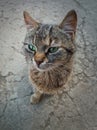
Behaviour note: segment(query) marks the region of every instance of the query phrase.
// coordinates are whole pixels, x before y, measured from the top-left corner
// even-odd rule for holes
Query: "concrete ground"
[[[97,130],[97,0],[79,0],[81,1],[75,0],[0,0],[0,130]],[[46,96],[44,100],[40,103],[36,105],[31,105],[29,101],[31,93],[34,93],[29,83],[27,73],[27,66],[24,57],[22,53],[22,42],[25,36],[26,30],[23,19],[23,11],[26,10],[31,13],[34,18],[41,22],[48,23],[54,23],[59,24],[63,18],[70,9],[75,9],[78,15],[78,22],[77,33],[76,46],[77,50],[75,55],[74,64],[72,75],[70,80],[67,85],[67,89],[64,91],[62,95],[58,96]]]

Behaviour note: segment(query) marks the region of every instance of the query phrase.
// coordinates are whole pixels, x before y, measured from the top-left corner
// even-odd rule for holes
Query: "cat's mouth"
[[[33,65],[37,70],[42,71],[46,71],[51,69],[51,63],[46,62],[36,63],[34,59],[33,60]]]

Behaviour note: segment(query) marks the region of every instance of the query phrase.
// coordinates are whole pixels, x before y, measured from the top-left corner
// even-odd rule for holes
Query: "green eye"
[[[50,48],[49,48],[48,52],[51,53],[55,53],[58,49],[58,47],[52,47]]]
[[[36,47],[34,45],[30,44],[28,44],[28,46],[29,50],[30,50],[34,52],[36,51]]]

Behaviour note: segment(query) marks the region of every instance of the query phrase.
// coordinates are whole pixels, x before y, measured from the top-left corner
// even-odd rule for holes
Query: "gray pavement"
[[[97,130],[97,0],[79,0],[81,1],[75,0],[0,0],[0,130]],[[77,31],[76,46],[77,50],[75,56],[73,70],[70,82],[68,82],[66,90],[64,90],[63,94],[58,96],[46,96],[44,100],[40,103],[36,105],[31,105],[29,101],[30,96],[33,92],[28,80],[27,73],[27,66],[24,57],[22,53],[22,42],[25,36],[26,30],[24,23],[22,14],[25,9],[36,19],[41,22],[48,23],[54,23],[59,24],[63,18],[70,9],[76,9],[78,16],[78,24]]]

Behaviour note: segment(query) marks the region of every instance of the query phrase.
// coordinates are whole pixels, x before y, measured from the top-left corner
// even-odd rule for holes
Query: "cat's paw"
[[[33,94],[32,96],[31,94],[30,103],[32,104],[36,104],[40,102],[40,97],[35,94]]]

